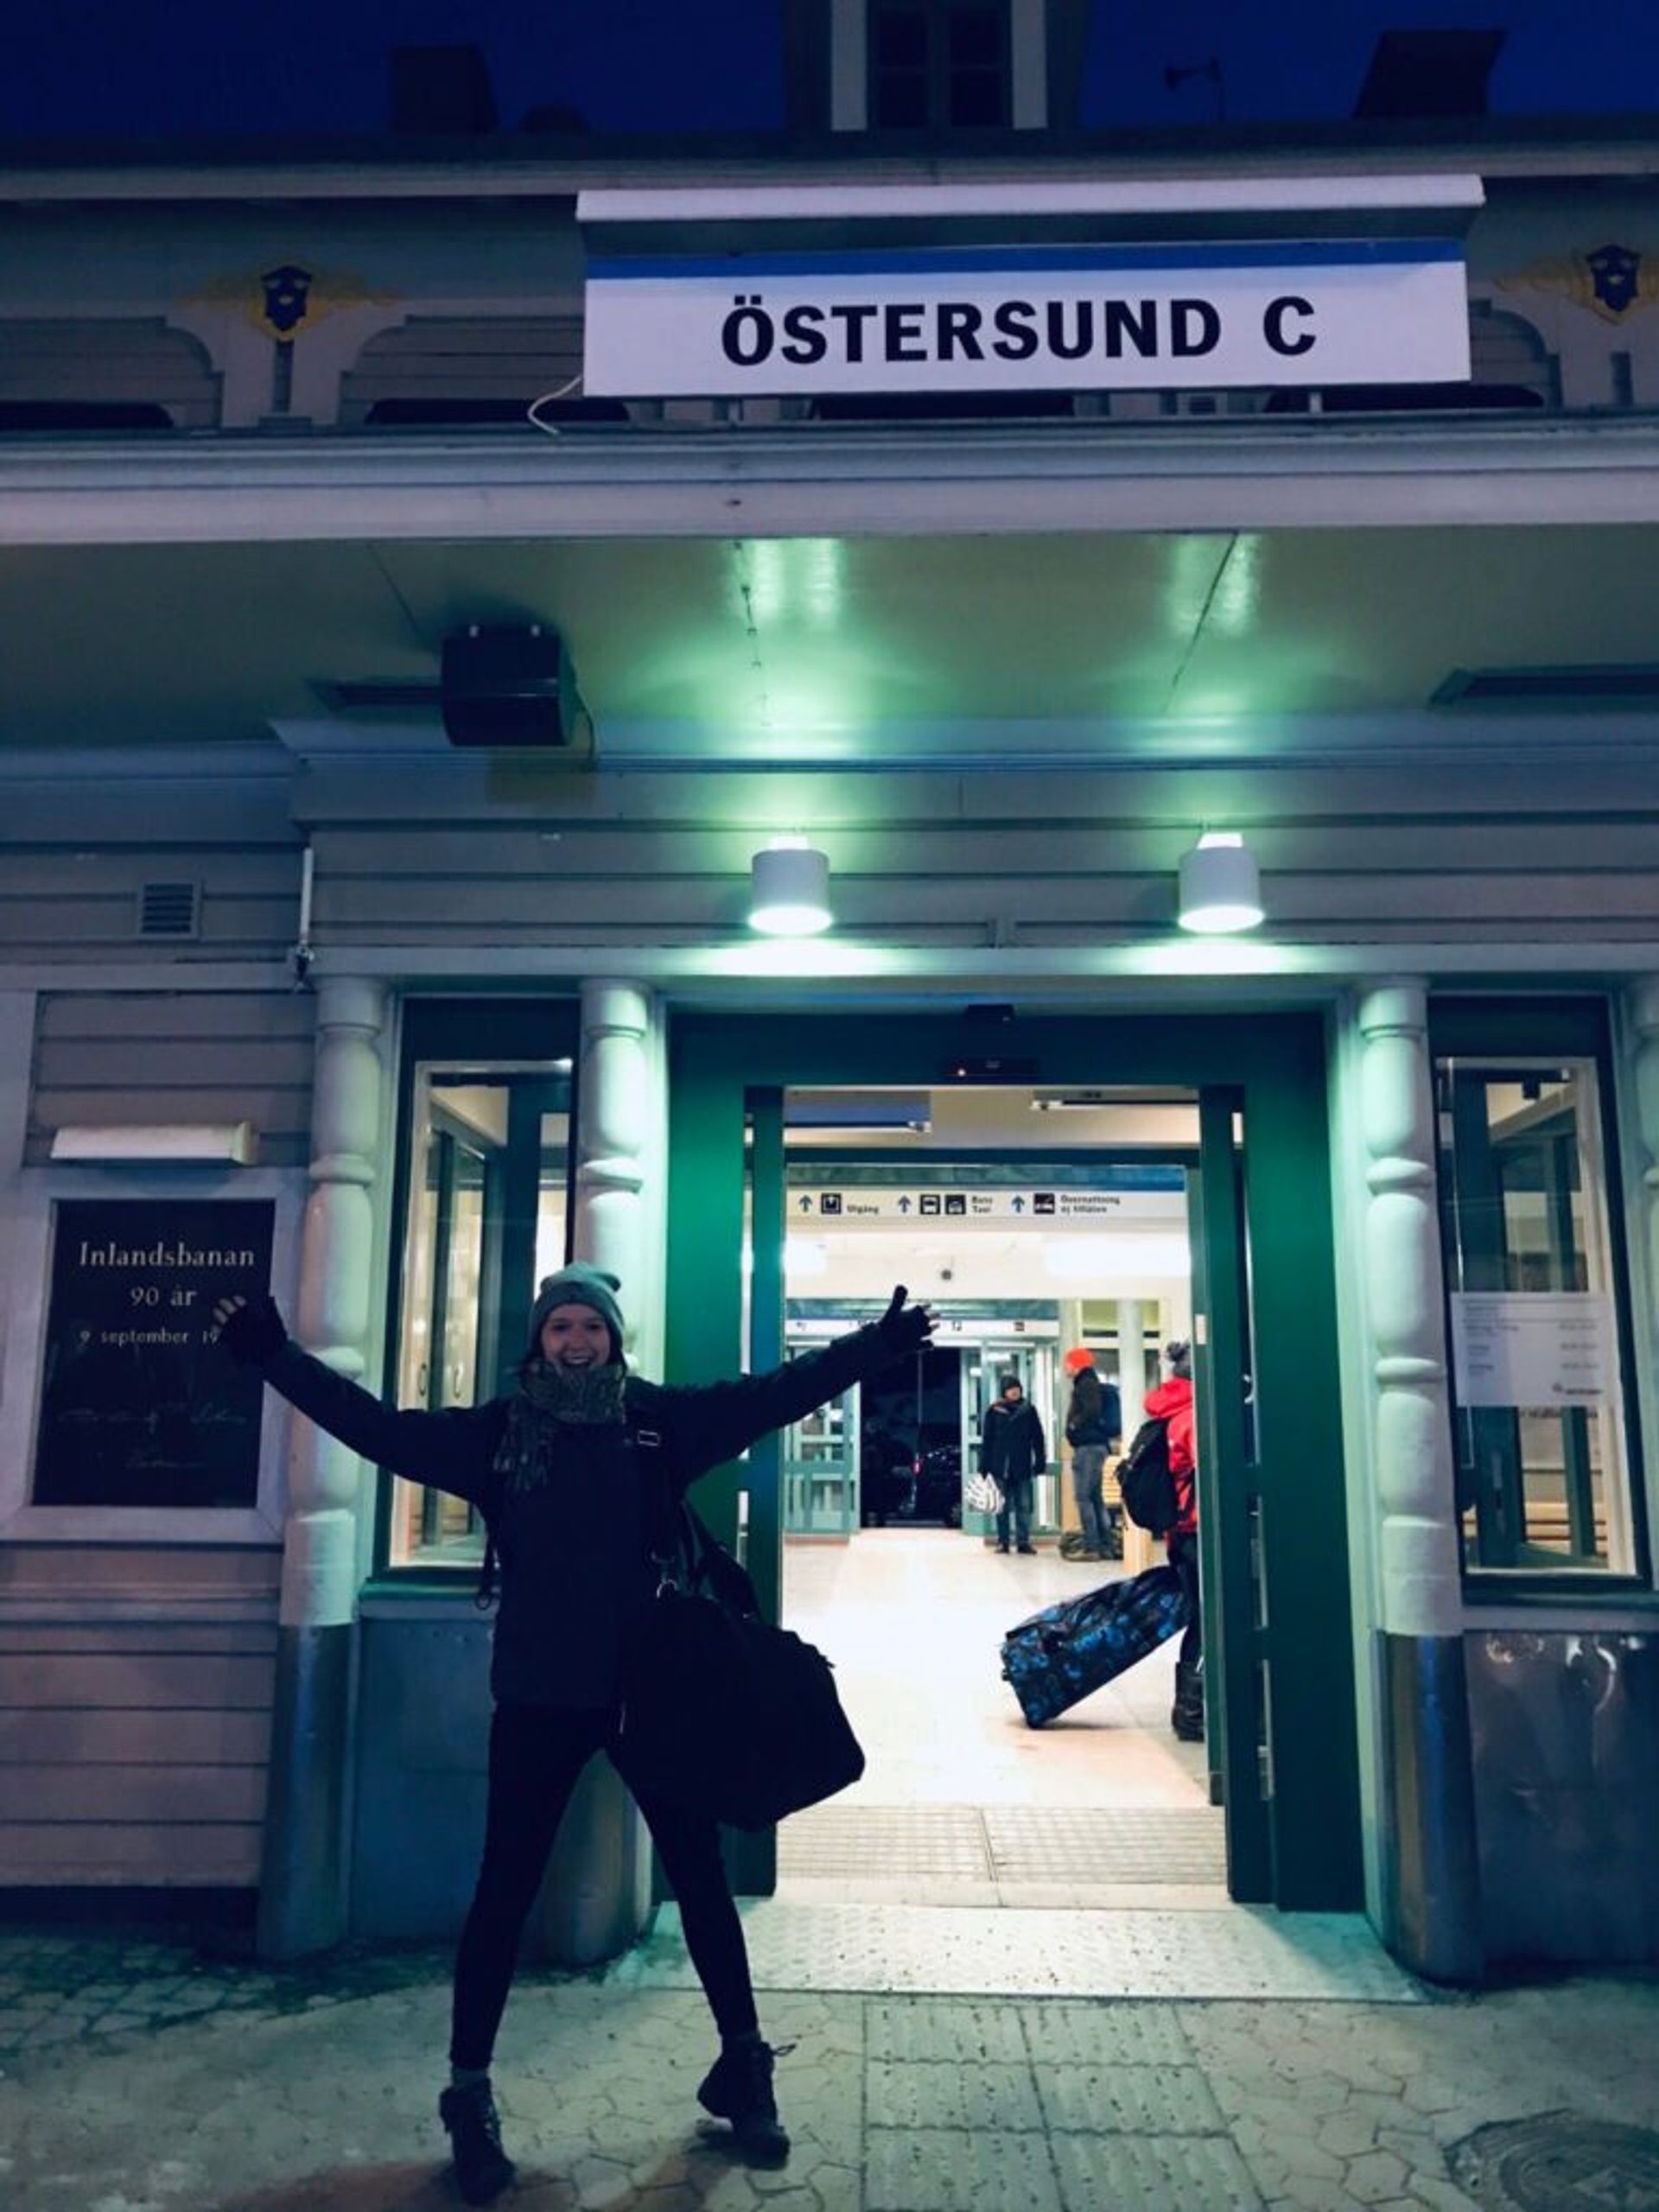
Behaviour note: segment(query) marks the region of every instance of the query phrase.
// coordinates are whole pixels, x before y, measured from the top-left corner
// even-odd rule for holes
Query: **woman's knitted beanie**
[[[596,1312],[604,1321],[611,1336],[610,1358],[613,1363],[623,1361],[624,1322],[615,1294],[620,1289],[620,1279],[610,1273],[581,1262],[573,1262],[541,1281],[530,1319],[528,1355],[539,1355],[542,1330],[548,1316],[563,1305],[580,1305]]]

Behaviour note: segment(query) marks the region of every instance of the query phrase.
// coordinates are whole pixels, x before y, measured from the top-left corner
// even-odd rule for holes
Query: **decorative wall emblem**
[[[314,279],[313,272],[294,263],[286,263],[264,272],[261,279],[264,293],[263,321],[267,327],[280,337],[287,338],[306,320],[309,310],[309,297]]]
[[[1543,259],[1499,280],[1501,289],[1540,290],[1555,293],[1614,323],[1659,300],[1659,268],[1643,251],[1610,242],[1589,251]]]
[[[395,296],[374,289],[355,273],[323,271],[295,258],[274,263],[255,272],[219,279],[188,296],[190,304],[241,311],[262,333],[279,340],[290,340],[342,309],[370,304],[384,308],[395,304]]]

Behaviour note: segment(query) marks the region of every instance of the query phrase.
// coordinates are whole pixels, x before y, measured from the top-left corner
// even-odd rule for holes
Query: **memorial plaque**
[[[252,1509],[257,1503],[264,1380],[257,1370],[235,1365],[216,1344],[211,1311],[220,1295],[261,1295],[270,1289],[275,1208],[270,1200],[62,1200],[55,1212],[44,1375],[32,1495],[36,1506]]]

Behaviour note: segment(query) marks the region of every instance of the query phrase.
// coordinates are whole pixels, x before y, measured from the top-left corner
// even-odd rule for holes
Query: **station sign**
[[[586,292],[583,390],[590,396],[671,397],[1224,388],[1465,382],[1471,374],[1466,277],[1461,245],[1449,238],[1361,238],[982,247],[598,257],[590,263]]]
[[[63,1200],[55,1207],[41,1407],[31,1503],[52,1507],[251,1509],[257,1501],[264,1384],[257,1369],[237,1365],[219,1350],[212,1308],[226,1294],[257,1299],[270,1287],[276,1209],[268,1199]]]
[[[1185,1222],[1184,1193],[1175,1190],[1121,1191],[1044,1186],[946,1188],[857,1185],[789,1187],[785,1209],[790,1224],[839,1229],[887,1228],[918,1224],[1014,1225],[1030,1224],[1057,1230],[1098,1230],[1129,1222],[1141,1226]]]
[[[966,1346],[988,1346],[1007,1353],[1022,1344],[1053,1344],[1060,1336],[1059,1317],[1052,1311],[1039,1315],[1008,1314],[1004,1306],[984,1301],[949,1300],[930,1294],[925,1301],[935,1325],[931,1344],[937,1350],[959,1340]],[[809,1340],[832,1340],[862,1321],[878,1319],[885,1306],[849,1301],[823,1301],[823,1311],[799,1313],[791,1300],[786,1327],[786,1339],[791,1344]]]

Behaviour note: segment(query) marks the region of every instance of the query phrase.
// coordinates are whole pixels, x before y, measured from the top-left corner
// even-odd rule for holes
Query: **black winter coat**
[[[1079,1375],[1074,1382],[1065,1426],[1066,1440],[1075,1447],[1081,1446],[1109,1446],[1122,1433],[1121,1395],[1116,1384],[1096,1376]]]
[[[1042,1473],[1046,1465],[1046,1446],[1040,1418],[1028,1399],[1011,1405],[999,1397],[987,1409],[981,1433],[980,1471],[989,1475],[1002,1488]]]
[[[600,1708],[615,1701],[627,1630],[653,1591],[652,1535],[661,1535],[660,1495],[677,1501],[697,1478],[891,1362],[873,1324],[767,1373],[701,1387],[670,1387],[627,1377],[623,1426],[572,1426],[554,1478],[533,1489],[510,1488],[497,1464],[511,1399],[501,1397],[474,1408],[435,1411],[393,1409],[290,1343],[265,1367],[265,1380],[308,1418],[370,1462],[467,1501],[480,1510],[499,1554],[500,1594],[491,1681],[497,1700],[569,1707]]]

